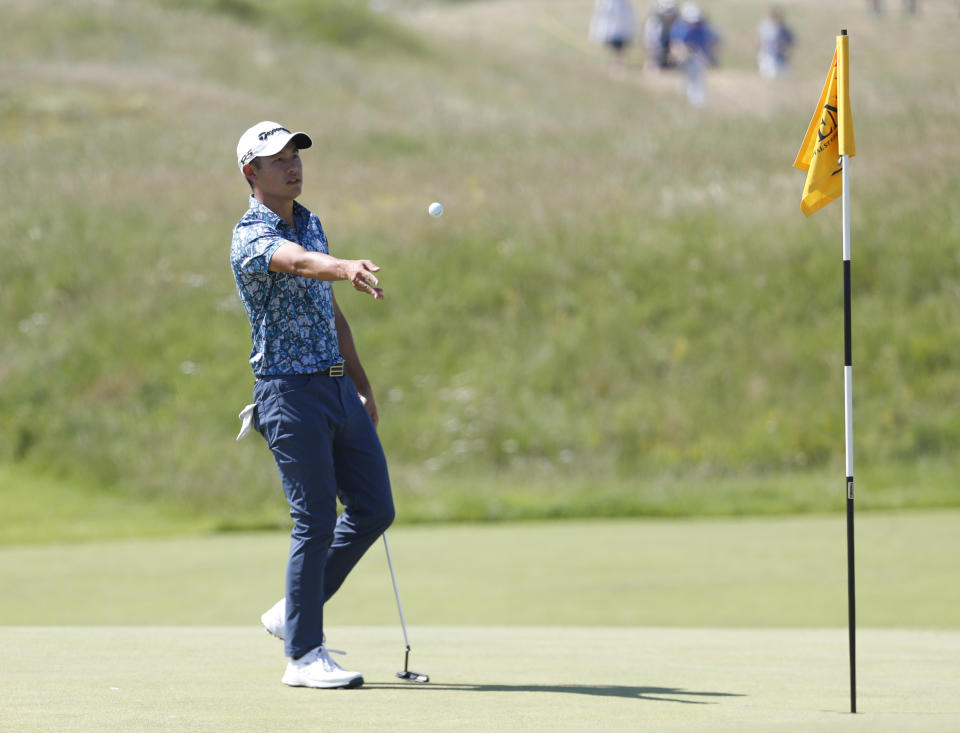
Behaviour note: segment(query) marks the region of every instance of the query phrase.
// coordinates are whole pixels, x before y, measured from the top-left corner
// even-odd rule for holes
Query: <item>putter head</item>
[[[425,683],[429,682],[429,676],[427,675],[408,670],[395,673],[397,677],[404,680],[417,683]]]

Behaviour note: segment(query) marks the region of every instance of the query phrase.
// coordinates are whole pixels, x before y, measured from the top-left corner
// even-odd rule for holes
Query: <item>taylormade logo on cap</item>
[[[292,140],[298,149],[305,149],[311,147],[312,139],[304,132],[293,133],[285,127],[275,122],[269,121],[263,121],[245,131],[239,141],[237,148],[237,157],[238,167],[242,170],[244,165],[257,157],[273,155],[280,152]]]

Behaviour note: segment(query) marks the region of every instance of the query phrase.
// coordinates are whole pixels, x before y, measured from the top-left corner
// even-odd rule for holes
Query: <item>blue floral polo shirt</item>
[[[249,209],[234,228],[230,257],[237,288],[251,325],[252,347],[249,361],[256,376],[303,374],[319,371],[342,360],[336,331],[332,295],[332,283],[289,274],[269,271],[270,260],[278,248],[286,241],[296,242],[309,251],[328,253],[328,244],[319,219],[299,203],[294,201],[295,231],[280,217],[251,195]]]

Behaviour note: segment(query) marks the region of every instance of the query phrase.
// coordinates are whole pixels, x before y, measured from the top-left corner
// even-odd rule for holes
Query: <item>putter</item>
[[[411,649],[407,632],[399,594],[398,586],[386,533],[382,535],[385,548],[399,614],[405,645],[404,667],[403,671],[395,673],[397,677],[407,681],[419,683],[425,683],[429,682],[429,676],[425,674],[415,672],[409,669],[409,657]]]

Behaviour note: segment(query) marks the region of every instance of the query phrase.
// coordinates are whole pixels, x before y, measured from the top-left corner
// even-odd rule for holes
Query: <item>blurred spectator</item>
[[[671,53],[677,60],[684,73],[684,84],[687,98],[692,105],[698,107],[704,106],[706,101],[706,67],[716,65],[716,50],[720,41],[719,35],[711,28],[698,5],[693,2],[685,2],[681,9],[680,18],[671,26],[670,45]]]
[[[612,62],[614,70],[621,70],[624,66],[624,59],[626,50],[633,40],[635,31],[635,18],[631,0],[596,0],[593,14],[591,20],[589,34],[590,38],[609,47],[612,54]]]
[[[679,16],[676,0],[656,0],[650,8],[644,24],[643,32],[645,52],[644,63],[646,69],[654,71],[673,67],[675,64],[670,53],[670,34],[672,26]]]
[[[882,15],[884,11],[884,4],[883,0],[868,0],[867,4],[870,11],[874,14],[878,16]]]
[[[757,59],[759,71],[764,78],[772,79],[787,73],[789,66],[789,53],[795,40],[792,33],[785,23],[782,12],[776,8],[771,8],[769,15],[760,24],[758,28],[758,39],[759,47]]]

